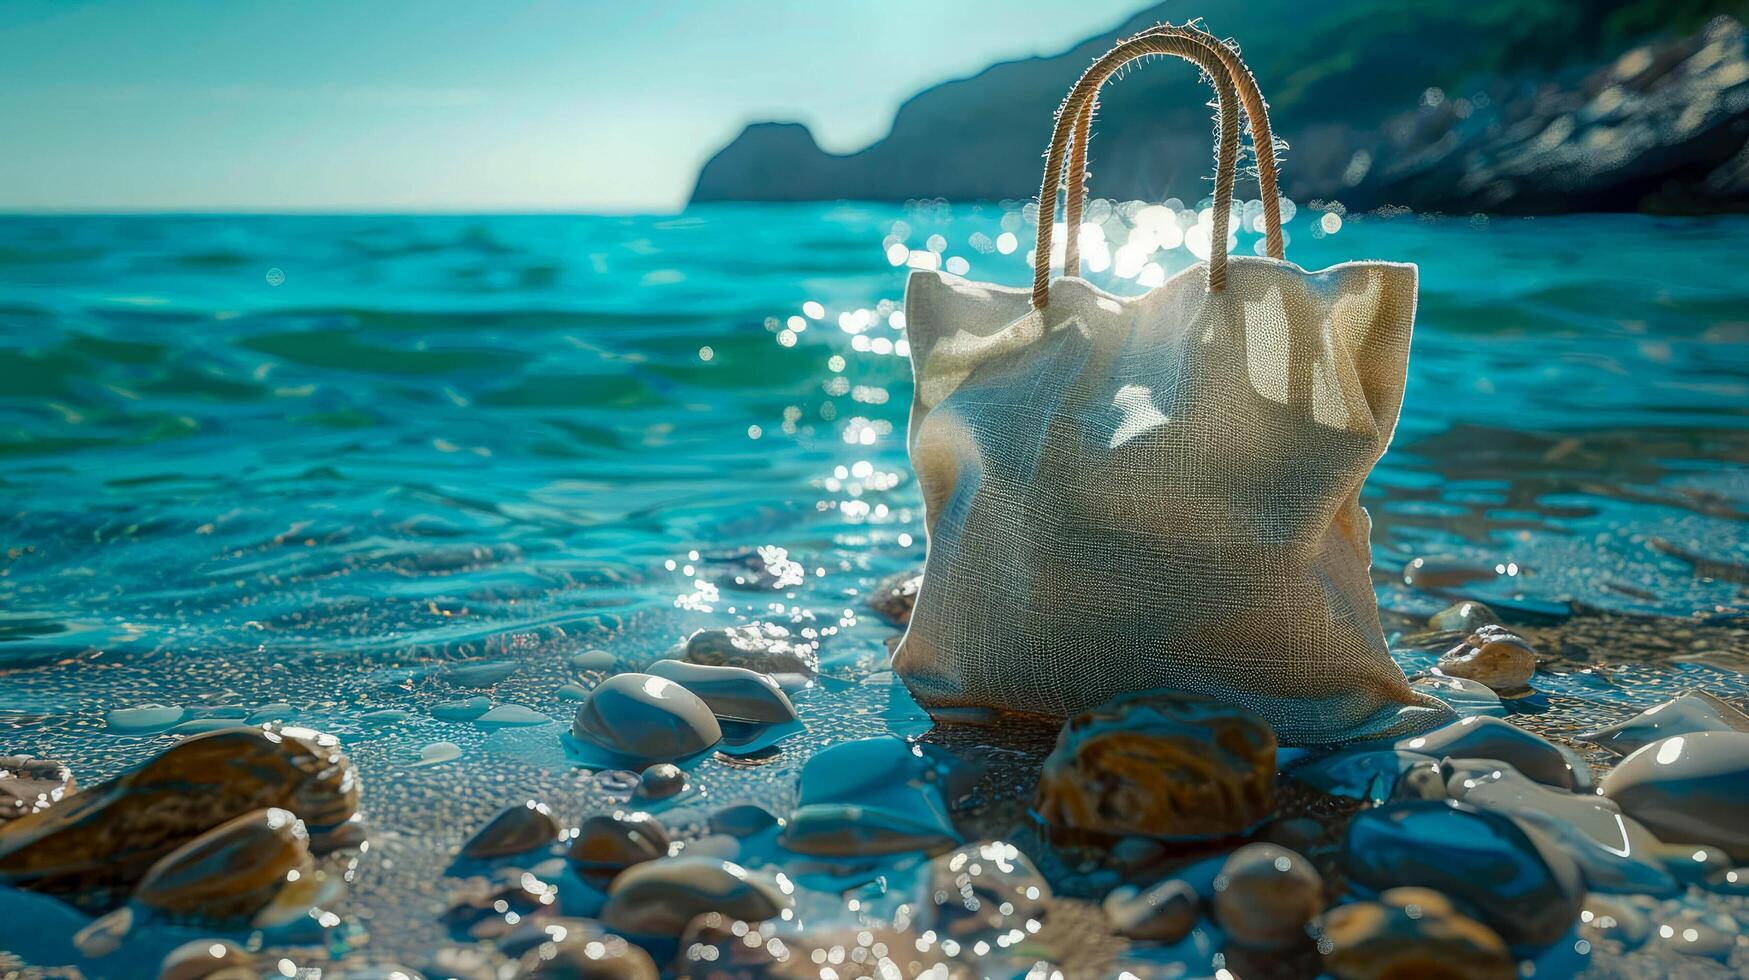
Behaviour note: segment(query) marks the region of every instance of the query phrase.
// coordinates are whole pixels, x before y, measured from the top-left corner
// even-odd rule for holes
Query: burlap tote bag
[[[1004,288],[927,270],[911,274],[904,305],[915,383],[908,447],[924,498],[928,538],[926,572],[894,666],[918,700],[930,709],[993,708],[1063,717],[1128,691],[1171,687],[1247,705],[1267,718],[1284,744],[1312,745],[1425,730],[1453,717],[1441,702],[1412,690],[1387,650],[1370,581],[1369,519],[1357,495],[1390,440],[1402,399],[1416,294],[1416,268],[1407,264],[1355,261],[1312,273],[1284,260],[1272,136],[1255,81],[1233,50],[1197,29],[1162,26],[1122,42],[1081,77],[1060,111],[1047,156],[1032,290]],[[1077,246],[1087,134],[1098,87],[1128,61],[1162,53],[1200,64],[1216,87],[1219,124],[1211,257],[1141,296],[1116,297],[1079,278]],[[1238,150],[1240,99],[1251,123],[1266,225],[1267,258],[1224,254]],[[1064,278],[1050,281],[1054,205],[1070,144]]]

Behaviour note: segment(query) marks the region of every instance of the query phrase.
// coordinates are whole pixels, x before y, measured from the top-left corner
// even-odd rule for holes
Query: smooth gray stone
[[[183,720],[188,714],[182,707],[147,704],[130,708],[113,710],[106,714],[106,728],[114,734],[126,735],[149,734],[165,730]]]
[[[1603,780],[1602,791],[1628,814],[1641,822],[1662,841],[1718,846],[1737,860],[1749,860],[1749,733],[1708,731],[1674,736],[1644,746],[1627,757]]]
[[[1429,674],[1412,679],[1410,685],[1415,690],[1432,695],[1449,705],[1462,717],[1484,716],[1502,718],[1508,713],[1498,694],[1485,685],[1467,678]]]
[[[600,919],[612,930],[630,935],[679,937],[695,916],[717,911],[729,919],[755,922],[779,916],[783,910],[794,907],[792,899],[768,880],[733,863],[715,858],[676,856],[639,863],[623,871],[613,881]]]
[[[1398,740],[1395,744],[1396,748],[1440,758],[1473,758],[1494,759],[1509,763],[1533,780],[1570,791],[1588,779],[1588,775],[1575,773],[1575,767],[1566,755],[1545,739],[1498,719],[1489,717],[1469,717],[1426,734]]]
[[[505,808],[470,838],[461,849],[462,856],[469,858],[487,858],[521,853],[548,845],[558,839],[560,829],[546,806],[531,800],[523,804]]]
[[[1705,731],[1726,731],[1749,732],[1749,716],[1731,704],[1705,691],[1693,691],[1653,707],[1623,722],[1578,735],[1579,739],[1591,742],[1619,756],[1625,756],[1659,739]]]
[[[716,666],[666,659],[654,662],[648,669],[649,674],[674,681],[701,698],[720,719],[759,724],[781,724],[797,720],[795,709],[786,694],[769,675],[738,667]]]
[[[610,677],[597,686],[579,708],[572,729],[573,737],[636,763],[669,762],[693,756],[714,746],[722,737],[721,727],[705,701],[669,679],[641,673],[624,673]]]

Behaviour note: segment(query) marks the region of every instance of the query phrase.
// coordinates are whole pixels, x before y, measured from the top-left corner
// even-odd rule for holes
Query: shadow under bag
[[[1066,276],[1050,281],[1054,213],[1041,208],[1033,289],[1002,288],[931,271],[912,273],[904,308],[915,381],[908,448],[925,500],[928,548],[924,579],[894,666],[919,701],[929,708],[992,708],[1064,717],[1128,691],[1168,687],[1212,695],[1259,711],[1285,744],[1307,745],[1418,732],[1451,720],[1450,708],[1410,688],[1387,649],[1370,580],[1370,520],[1358,501],[1361,485],[1388,445],[1401,406],[1416,298],[1416,268],[1406,263],[1355,262],[1312,273],[1284,260],[1272,138],[1256,83],[1234,51],[1198,29],[1162,26],[1122,42],[1087,71],[1064,102],[1049,149],[1041,202],[1054,205],[1068,155]],[[1216,86],[1220,117],[1210,258],[1138,297],[1115,297],[1080,278],[1077,247],[1088,127],[1099,86],[1126,62],[1164,53],[1199,63]],[[1260,179],[1269,257],[1226,256],[1242,101],[1250,120]]]

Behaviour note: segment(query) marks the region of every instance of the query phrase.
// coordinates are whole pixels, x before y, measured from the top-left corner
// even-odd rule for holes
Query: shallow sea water
[[[450,937],[438,919],[455,884],[442,879],[459,844],[502,805],[539,797],[569,826],[627,801],[624,773],[593,773],[568,761],[559,739],[576,708],[559,689],[600,679],[571,658],[607,650],[619,670],[643,666],[695,629],[764,619],[820,641],[821,677],[792,695],[807,731],[756,763],[705,758],[665,821],[683,834],[715,806],[754,801],[781,815],[794,803],[800,765],[827,743],[885,732],[918,737],[931,727],[884,665],[892,629],[864,605],[875,581],[922,562],[921,512],[902,443],[911,387],[901,319],[904,250],[938,251],[973,278],[1021,285],[1029,226],[1005,208],[841,206],[712,207],[667,217],[4,217],[0,230],[0,751],[60,759],[89,787],[174,742],[174,734],[116,735],[106,712],[151,703],[279,718],[339,735],[361,772],[372,845],[330,925],[285,954],[288,965],[394,960],[419,969]],[[1749,671],[1749,280],[1735,271],[1749,250],[1749,220],[1600,217],[1525,220],[1353,216],[1326,236],[1303,210],[1290,225],[1289,257],[1310,269],[1356,257],[1419,262],[1422,294],[1402,425],[1362,498],[1374,518],[1375,576],[1388,631],[1406,638],[1455,597],[1487,600],[1555,657],[1518,721],[1546,735],[1564,736],[1697,687],[1742,702]],[[980,830],[1020,819],[1048,735],[937,731],[933,739],[996,762]],[[1659,951],[1656,944],[1628,958],[1597,951],[1537,975],[1704,975],[1723,964]],[[39,966],[76,962],[64,933],[84,920],[31,904],[37,926],[0,947]],[[434,704],[476,694],[532,709],[551,722],[501,727],[433,718]],[[1480,570],[1469,584],[1433,592],[1405,585],[1400,571],[1415,556],[1445,556]],[[448,667],[501,660],[511,671],[495,684],[453,684]],[[735,581],[771,564],[793,572],[780,587]],[[196,934],[140,938],[135,963]],[[1411,672],[1432,659],[1407,638],[1398,655]],[[416,765],[436,742],[460,749],[453,761]],[[1168,274],[1194,261],[1182,247],[1159,257]],[[1093,274],[1117,292],[1137,291],[1135,280]],[[1021,233],[1013,254],[996,250],[1003,230]],[[1740,900],[1719,907],[1749,929]],[[1205,949],[1187,975],[1215,969]]]

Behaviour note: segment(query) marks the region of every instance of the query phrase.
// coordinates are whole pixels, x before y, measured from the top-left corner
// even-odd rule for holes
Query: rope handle
[[[1210,292],[1226,287],[1226,242],[1239,139],[1238,102],[1242,99],[1251,122],[1264,206],[1268,253],[1281,259],[1283,250],[1274,148],[1264,104],[1252,74],[1233,50],[1195,27],[1162,25],[1124,40],[1095,62],[1076,82],[1058,113],[1049,147],[1041,195],[1034,268],[1032,307],[1041,310],[1048,306],[1050,259],[1056,200],[1071,142],[1074,149],[1070,170],[1067,209],[1069,238],[1065,243],[1065,271],[1079,275],[1079,221],[1085,194],[1085,151],[1098,89],[1119,69],[1133,60],[1157,54],[1173,55],[1198,64],[1214,83],[1219,117],[1215,197],[1208,276]],[[1052,202],[1051,212],[1045,212],[1043,202]]]

